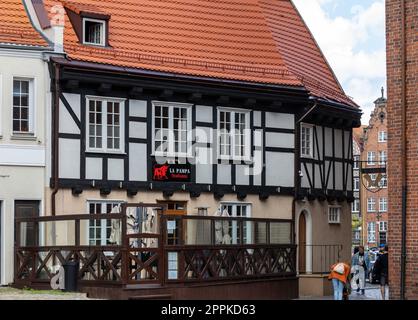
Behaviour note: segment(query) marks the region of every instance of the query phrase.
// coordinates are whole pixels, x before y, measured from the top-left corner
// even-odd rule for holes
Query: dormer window
[[[86,44],[92,45],[105,46],[106,41],[105,40],[105,21],[101,20],[85,18],[83,20],[83,43]]]

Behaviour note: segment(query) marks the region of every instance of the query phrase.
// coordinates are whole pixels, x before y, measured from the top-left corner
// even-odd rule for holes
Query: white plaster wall
[[[47,65],[39,52],[28,50],[18,50],[0,49],[0,188],[0,199],[2,207],[2,229],[0,243],[1,247],[1,272],[0,283],[5,286],[13,281],[14,212],[14,200],[34,200],[41,201],[41,215],[44,211],[44,191],[48,183],[48,177],[46,165],[50,161],[49,154],[46,149],[49,142],[46,134],[49,130],[50,117],[46,115],[50,110],[51,95],[49,89],[50,79]],[[20,77],[33,79],[34,96],[34,136],[22,138],[12,137],[12,107],[13,77]]]

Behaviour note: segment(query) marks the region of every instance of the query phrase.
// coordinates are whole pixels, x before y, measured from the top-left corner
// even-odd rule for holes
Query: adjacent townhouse
[[[47,124],[47,112],[50,108],[50,95],[49,90],[50,84],[48,66],[44,61],[45,53],[51,50],[49,42],[33,25],[28,15],[28,9],[23,1],[10,0],[0,2],[0,276],[0,284],[5,285],[13,282],[14,228],[14,217],[27,216],[37,216],[45,213],[45,188],[47,184],[45,170],[47,160],[46,149],[48,139]]]
[[[353,129],[353,153],[354,157],[353,174],[353,189],[354,201],[352,204],[352,229],[353,231],[352,242],[353,250],[355,246],[362,245],[362,217],[363,217],[361,209],[361,181],[360,172],[361,162],[361,158],[363,147],[363,135],[365,126],[361,126],[361,127]]]
[[[314,281],[321,284],[314,294],[323,294],[326,286],[324,275],[332,262],[349,259],[351,248],[351,204],[353,200],[353,146],[352,128],[360,126],[361,111],[342,89],[316,42],[291,1],[251,0],[241,2],[188,0],[180,2],[148,0],[144,1],[77,0],[73,1],[44,0],[36,2],[33,18],[57,50],[62,47],[65,55],[49,58],[49,72],[51,76],[52,104],[48,112],[51,119],[48,176],[49,185],[45,197],[47,215],[110,213],[118,203],[159,203],[167,205],[166,214],[183,215],[205,214],[211,216],[220,211],[234,217],[275,218],[293,220],[292,228],[276,230],[271,234],[284,243],[298,243],[297,266],[300,280],[295,279],[292,285],[309,295]],[[109,243],[109,226],[92,223],[86,244],[105,245]],[[232,234],[232,243],[237,244],[240,232],[248,232],[243,229]]]
[[[388,138],[387,129],[387,102],[382,88],[382,96],[374,101],[375,107],[371,114],[368,126],[364,128],[362,136],[362,153],[361,172],[364,173],[359,179],[355,179],[355,184],[359,183],[361,190],[361,211],[364,213],[362,217],[362,231],[363,243],[366,248],[375,248],[387,244],[388,224],[388,178],[386,174],[387,160],[387,144]]]

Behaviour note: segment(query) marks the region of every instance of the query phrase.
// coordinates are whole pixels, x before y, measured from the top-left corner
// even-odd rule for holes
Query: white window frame
[[[367,239],[369,243],[376,243],[376,223],[374,222],[368,222],[367,225]],[[373,228],[370,227],[373,226]],[[373,234],[373,238],[372,236]]]
[[[367,154],[367,165],[375,165],[376,161],[376,152],[374,151],[368,151]],[[372,161],[371,159],[372,157]]]
[[[384,150],[380,151],[379,152],[379,164],[382,165],[386,164],[387,160],[387,152]],[[382,154],[386,155],[383,157],[384,159],[384,161],[382,161],[382,155]]]
[[[107,97],[95,96],[86,96],[86,129],[86,151],[89,152],[108,153],[119,154],[123,154],[125,151],[125,103],[126,99],[122,98]],[[89,118],[89,103],[91,100],[100,101],[102,102],[102,137],[101,135],[102,143],[102,148],[96,148],[90,147],[89,134],[89,127],[90,123]],[[107,147],[107,137],[108,139],[107,130],[107,102],[112,102],[119,103],[119,111],[120,123],[120,142],[119,149],[111,149]]]
[[[359,199],[355,199],[353,203],[352,204],[352,212],[356,213],[360,212],[360,201]]]
[[[152,101],[152,155],[160,157],[168,157],[181,158],[192,157],[192,147],[193,143],[192,134],[192,104],[174,102],[156,101]],[[155,150],[155,108],[156,106],[169,108],[169,124],[168,147],[168,151]],[[174,129],[174,122],[173,109],[177,107],[187,109],[187,131],[188,131],[186,139],[187,139],[187,148],[186,152],[175,152]]]
[[[378,142],[381,143],[387,142],[387,131],[379,131],[378,134]]]
[[[223,212],[225,206],[231,206],[232,208],[232,212],[230,216],[233,217],[237,217],[237,207],[239,206],[244,207],[244,205],[247,209],[246,210],[246,216],[238,216],[241,217],[251,217],[252,215],[252,204],[250,203],[236,202],[221,202],[220,205],[220,211]],[[237,234],[238,226],[237,221],[232,221],[232,235],[231,243],[234,244],[238,244],[238,232]],[[251,225],[247,226],[247,228],[244,224],[244,228],[246,227],[245,244],[251,244],[253,239],[251,239]]]
[[[304,123],[302,123],[300,129],[300,149],[301,157],[309,158],[313,158],[313,125]],[[309,151],[308,153],[304,152],[303,149],[306,149],[303,142],[303,129],[311,131],[310,132]]]
[[[388,201],[386,197],[381,197],[383,198],[379,198],[379,212],[387,212],[388,208]]]
[[[359,191],[360,187],[360,178],[356,177],[353,180],[353,191]]]
[[[87,200],[86,204],[87,208],[86,211],[88,215],[92,214],[94,213],[90,213],[90,204],[94,204],[102,206],[101,207],[101,213],[99,214],[110,214],[106,212],[106,205],[111,204],[116,205],[124,203],[124,201],[120,200]],[[103,220],[92,220],[96,222],[95,223],[100,221],[101,236],[100,238],[101,244],[99,245],[104,246],[110,245],[106,243],[108,239],[107,236],[107,228],[109,228],[108,224],[103,224],[101,223],[105,220],[101,219]],[[90,234],[90,230],[92,226],[90,224],[90,220],[85,220],[88,221],[86,233],[86,238],[89,246],[91,241]],[[123,240],[122,238],[121,241]],[[95,245],[94,243],[93,246]]]
[[[328,206],[328,223],[331,224],[340,224],[341,222],[341,215],[342,207],[340,206],[335,205],[332,205]],[[336,210],[338,211],[334,213],[335,215],[335,220],[333,215],[331,219],[331,211],[334,211],[332,210]]]
[[[11,128],[10,132],[12,133],[12,137],[24,136],[28,136],[35,137],[35,128],[36,120],[35,122],[36,108],[35,104],[36,98],[35,93],[36,84],[36,80],[34,77],[18,76],[12,76],[11,95],[11,119],[10,117],[11,124]],[[19,81],[25,81],[29,82],[29,88],[28,86],[29,91],[28,104],[29,104],[28,111],[28,132],[18,131],[14,131],[13,126],[13,110],[14,104],[13,100],[14,90],[14,80]]]
[[[375,198],[371,197],[370,197],[368,198],[367,199],[367,212],[376,212],[376,202]]]
[[[218,159],[224,160],[251,161],[251,145],[250,114],[251,110],[236,108],[230,108],[218,106],[217,109],[217,151]],[[221,146],[220,141],[221,137],[220,120],[220,112],[230,112],[230,122],[231,128],[229,133],[228,133],[230,141],[230,155],[221,155]],[[244,155],[237,155],[235,151],[236,147],[235,126],[235,113],[245,114],[244,142]]]
[[[379,224],[379,232],[387,232],[388,230],[388,222],[386,221],[380,221]]]
[[[88,18],[83,18],[83,21],[82,26],[83,24],[82,34],[83,44],[93,45],[98,46],[103,46],[103,48],[106,44],[106,24],[107,22],[103,20]],[[86,22],[93,22],[100,23],[102,26],[101,32],[100,43],[88,42],[87,42],[85,38],[86,26]]]
[[[380,181],[379,182],[379,186],[384,189],[386,189],[387,188],[387,175],[385,174],[384,173]],[[386,183],[384,183],[385,181]]]
[[[355,155],[353,158],[354,163],[353,164],[353,169],[355,169],[355,170],[360,168],[359,163],[360,165],[360,157],[359,155]]]

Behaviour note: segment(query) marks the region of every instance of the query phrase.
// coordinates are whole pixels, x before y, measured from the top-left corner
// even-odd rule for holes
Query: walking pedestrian
[[[383,252],[379,255],[375,263],[374,268],[375,271],[378,278],[380,282],[380,287],[382,298],[382,300],[385,300],[386,285],[388,285],[388,245],[385,245]]]
[[[368,255],[365,251],[363,246],[359,246],[359,251],[355,254],[353,255],[352,260],[352,264],[355,274],[355,279],[359,281],[359,286],[357,287],[357,291],[358,293],[361,289],[361,294],[364,295],[365,293],[365,284],[366,278],[369,268],[369,260]]]
[[[333,287],[334,293],[334,300],[343,300],[343,292],[349,278],[351,269],[349,264],[340,262],[333,265],[331,267],[330,273],[328,279],[332,280]]]

